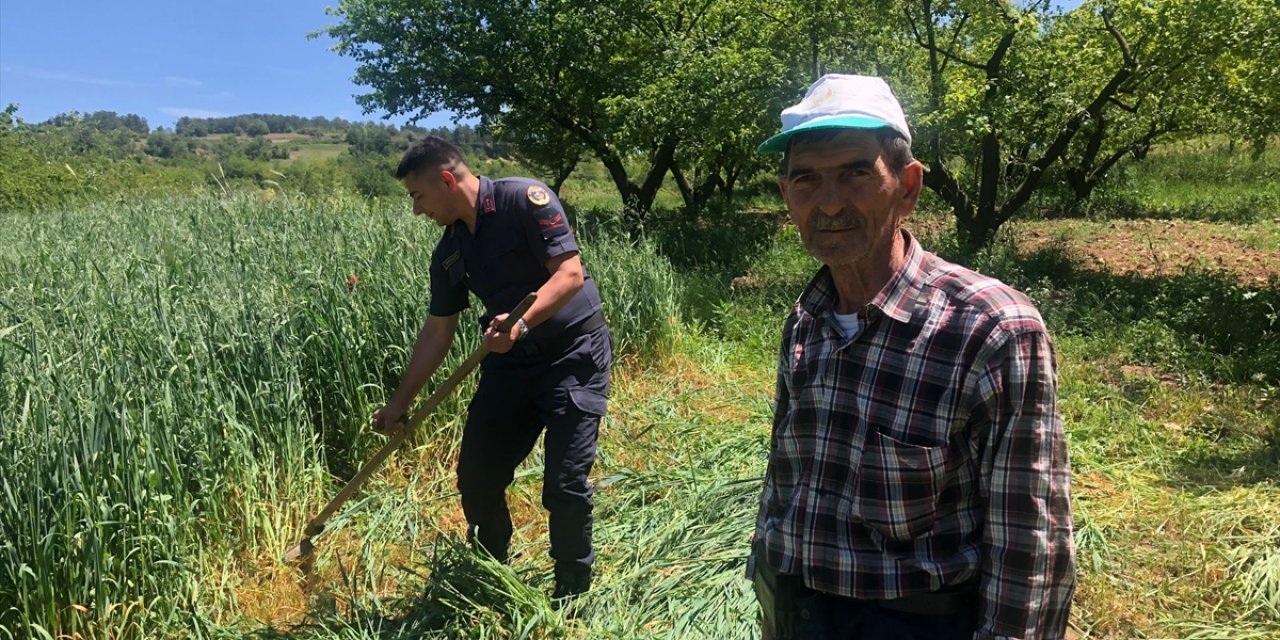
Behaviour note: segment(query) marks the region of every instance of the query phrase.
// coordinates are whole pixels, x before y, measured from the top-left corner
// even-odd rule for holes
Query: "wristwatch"
[[[517,323],[519,330],[518,334],[516,338],[517,341],[523,340],[527,335],[529,331],[529,327],[523,318],[518,318]]]

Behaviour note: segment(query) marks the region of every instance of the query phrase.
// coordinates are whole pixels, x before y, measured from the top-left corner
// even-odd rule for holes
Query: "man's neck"
[[[837,294],[835,313],[846,314],[862,312],[905,263],[906,255],[906,243],[901,230],[895,232],[892,243],[869,255],[864,260],[848,265],[836,265],[829,267]]]
[[[460,192],[459,202],[460,212],[459,220],[463,221],[470,233],[474,234],[476,230],[477,217],[476,213],[478,205],[480,182],[477,176],[469,174],[464,178],[458,181],[458,188]]]

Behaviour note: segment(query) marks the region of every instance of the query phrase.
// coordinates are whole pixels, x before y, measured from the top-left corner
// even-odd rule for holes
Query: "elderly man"
[[[783,328],[770,455],[748,569],[763,609],[765,638],[837,639],[1063,638],[1075,579],[1066,441],[1056,406],[1056,376],[1052,344],[1038,311],[1022,292],[926,252],[902,225],[921,192],[924,168],[911,156],[910,132],[898,101],[880,77],[829,75],[818,80],[799,104],[782,111],[782,131],[760,145],[763,153],[784,153],[779,188],[808,251],[824,264],[800,295]]]

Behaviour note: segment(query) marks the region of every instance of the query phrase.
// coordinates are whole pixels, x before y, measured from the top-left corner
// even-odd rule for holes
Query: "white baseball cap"
[[[829,74],[817,80],[799,103],[781,111],[782,131],[763,142],[756,150],[760,153],[785,153],[790,136],[802,131],[831,128],[861,128],[866,129],[889,128],[903,136],[909,145],[911,137],[901,106],[883,79],[872,76]]]

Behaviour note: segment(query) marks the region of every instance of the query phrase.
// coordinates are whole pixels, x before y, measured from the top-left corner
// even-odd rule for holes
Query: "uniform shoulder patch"
[[[536,184],[528,186],[527,193],[527,197],[530,202],[537,206],[544,206],[550,203],[550,195],[546,188]]]

